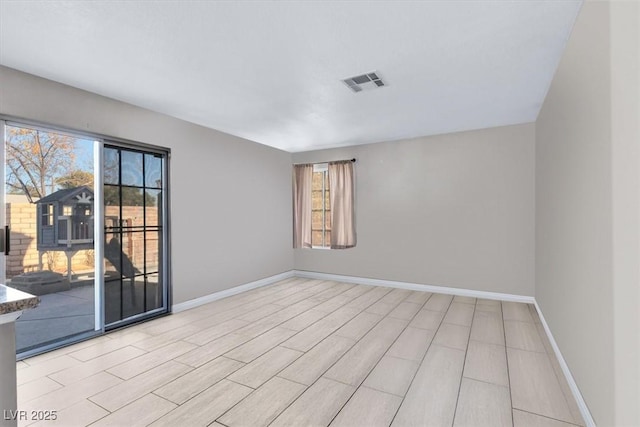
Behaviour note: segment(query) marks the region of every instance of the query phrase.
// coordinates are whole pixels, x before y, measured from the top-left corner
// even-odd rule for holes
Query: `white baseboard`
[[[490,299],[526,303],[536,303],[534,297],[474,290],[448,287],[387,280],[357,277],[298,270],[294,270],[295,276],[306,278],[337,281],[348,283],[352,283],[368,285],[389,287],[412,290],[440,293],[478,298]]]
[[[575,400],[586,425],[586,427],[596,427],[596,424],[581,393],[559,348],[544,317],[542,311],[537,302],[534,302],[535,307],[546,334],[553,349],[556,357]]]
[[[214,301],[260,287],[272,284],[276,282],[290,278],[295,276],[294,269],[286,272],[241,285],[201,297],[180,303],[172,305],[172,312],[176,313],[200,306]]]

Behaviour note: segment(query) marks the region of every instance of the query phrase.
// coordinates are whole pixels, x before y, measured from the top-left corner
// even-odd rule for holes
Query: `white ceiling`
[[[127,102],[288,151],[298,151],[384,141],[535,121],[581,5],[581,0],[469,1],[270,1],[255,2],[223,1],[0,1],[0,64]],[[354,94],[339,80],[378,69],[388,87]]]

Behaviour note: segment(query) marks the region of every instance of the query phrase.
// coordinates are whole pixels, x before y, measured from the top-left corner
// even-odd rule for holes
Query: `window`
[[[54,210],[54,205],[52,204],[47,204],[42,207],[42,226],[53,226]]]
[[[321,248],[342,249],[353,248],[356,244],[355,219],[355,193],[353,160],[347,160],[334,162],[313,164],[302,164],[294,165],[293,172],[293,248]]]
[[[312,190],[312,247],[330,247],[331,237],[331,226],[330,193],[328,171],[328,163],[313,165]]]

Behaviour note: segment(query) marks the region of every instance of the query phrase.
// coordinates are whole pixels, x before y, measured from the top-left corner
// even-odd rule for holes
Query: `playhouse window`
[[[43,206],[42,211],[42,226],[51,226],[53,225],[54,213],[54,205],[52,204],[47,204]]]

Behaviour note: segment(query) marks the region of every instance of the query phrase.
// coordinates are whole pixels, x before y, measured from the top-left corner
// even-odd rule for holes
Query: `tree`
[[[93,189],[94,181],[94,177],[93,173],[77,169],[72,171],[68,174],[58,178],[56,182],[61,189],[68,189],[83,186],[87,186]]]
[[[25,128],[7,126],[6,158],[7,170],[6,184],[9,192],[25,194],[32,204],[35,198],[41,198],[54,190],[53,185],[61,175],[73,168],[74,159],[75,138],[65,135]]]

